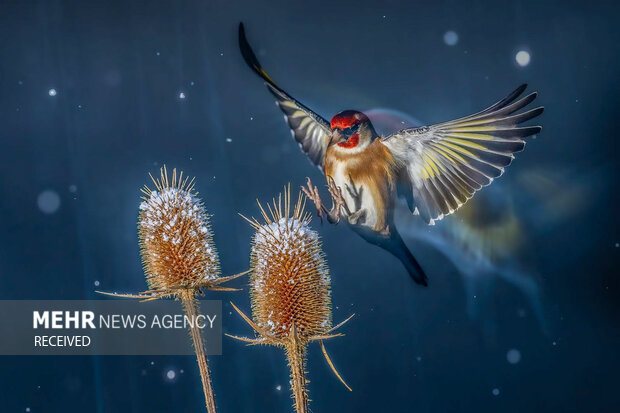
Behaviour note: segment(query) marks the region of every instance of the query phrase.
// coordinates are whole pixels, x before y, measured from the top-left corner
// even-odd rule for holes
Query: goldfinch
[[[239,27],[239,44],[243,58],[253,71],[262,78],[284,114],[293,137],[310,160],[325,174],[333,208],[328,209],[321,200],[317,187],[308,179],[303,191],[315,203],[319,217],[325,216],[330,223],[337,223],[343,218],[350,228],[367,241],[389,251],[401,261],[414,281],[427,286],[427,278],[422,268],[405,244],[394,225],[394,209],[398,197],[404,198],[413,214],[418,215],[431,225],[445,216],[453,213],[479,190],[501,175],[514,158],[514,153],[524,150],[525,138],[541,132],[541,126],[517,126],[540,115],[545,108],[539,107],[517,113],[531,103],[537,96],[536,91],[520,98],[527,86],[521,85],[506,97],[488,108],[475,114],[436,125],[404,129],[388,136],[379,136],[365,113],[354,110],[345,110],[333,116],[329,122],[295,99],[276,84],[261,67],[246,38],[242,22]]]

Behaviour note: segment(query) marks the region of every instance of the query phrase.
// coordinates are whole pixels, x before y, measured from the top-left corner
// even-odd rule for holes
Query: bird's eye
[[[343,134],[349,136],[357,132],[359,127],[359,124],[357,124],[350,126],[350,127],[343,130],[342,131]]]

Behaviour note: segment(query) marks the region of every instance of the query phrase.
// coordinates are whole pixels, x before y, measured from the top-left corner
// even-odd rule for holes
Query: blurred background
[[[136,292],[146,288],[139,258],[136,228],[140,189],[164,163],[197,177],[197,187],[210,213],[225,275],[248,269],[251,229],[237,214],[258,215],[255,199],[269,200],[289,181],[296,188],[309,176],[318,184],[323,177],[299,151],[264,85],[244,64],[237,47],[237,24],[244,20],[248,36],[267,72],[289,93],[326,118],[343,109],[368,110],[380,131],[388,133],[408,124],[429,124],[464,116],[490,106],[521,83],[528,82],[547,110],[537,121],[544,127],[502,176],[456,214],[430,227],[406,213],[398,213],[401,232],[430,277],[428,289],[414,284],[394,257],[368,244],[345,227],[313,224],[321,233],[332,274],[334,321],[357,314],[343,329],[347,336],[326,343],[331,357],[354,391],[349,393],[331,373],[317,346],[310,346],[308,365],[313,412],[463,412],[605,412],[618,411],[619,328],[617,147],[618,87],[618,7],[615,2],[538,1],[266,2],[212,1],[0,1],[0,243],[0,299],[96,299],[95,289]],[[10,412],[111,412],[200,411],[205,407],[194,358],[190,357],[0,357],[0,361],[0,410]],[[285,357],[279,349],[249,347],[224,337],[223,356],[210,357],[217,401],[222,412],[275,412],[292,410]],[[242,293],[208,293],[206,298],[223,300],[225,332],[247,335],[250,329],[232,310],[229,299],[249,312],[247,278],[235,281]]]

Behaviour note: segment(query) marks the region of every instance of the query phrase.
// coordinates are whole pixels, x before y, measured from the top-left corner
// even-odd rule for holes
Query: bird
[[[524,83],[498,102],[475,114],[428,126],[406,128],[386,136],[377,134],[368,116],[357,110],[344,110],[334,115],[329,122],[294,98],[275,83],[262,67],[246,38],[244,25],[240,22],[238,32],[240,51],[246,63],[264,82],[268,89],[274,96],[294,139],[313,164],[323,172],[332,201],[332,208],[327,208],[309,177],[302,190],[315,204],[318,216],[333,224],[344,220],[350,228],[368,242],[384,249],[400,260],[415,283],[428,286],[428,277],[399,234],[394,221],[394,210],[399,198],[404,199],[410,211],[431,225],[456,211],[478,191],[500,176],[514,158],[514,154],[523,150],[526,138],[541,132],[542,126],[518,126],[538,116],[545,110],[541,107],[521,111],[536,99],[537,91],[521,97],[528,86]]]

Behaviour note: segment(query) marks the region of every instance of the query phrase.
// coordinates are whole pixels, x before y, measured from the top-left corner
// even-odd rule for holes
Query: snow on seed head
[[[255,230],[252,243],[250,288],[254,321],[276,338],[286,338],[294,325],[300,337],[305,338],[326,333],[332,327],[331,317],[330,276],[318,233],[309,227],[310,215],[305,213],[301,195],[292,211],[290,203],[290,189],[285,188],[284,195],[273,201],[273,205],[267,205],[270,215],[260,206],[264,221],[260,222],[255,219],[250,221]]]
[[[159,179],[152,179],[156,188],[152,190],[145,186],[142,190],[144,196],[141,204],[138,224],[142,261],[150,288],[165,290],[194,285],[206,279],[216,279],[219,274],[219,258],[213,242],[208,215],[204,206],[194,190],[194,181],[183,177],[183,171],[178,175],[174,168],[170,180],[165,165],[161,170]]]

